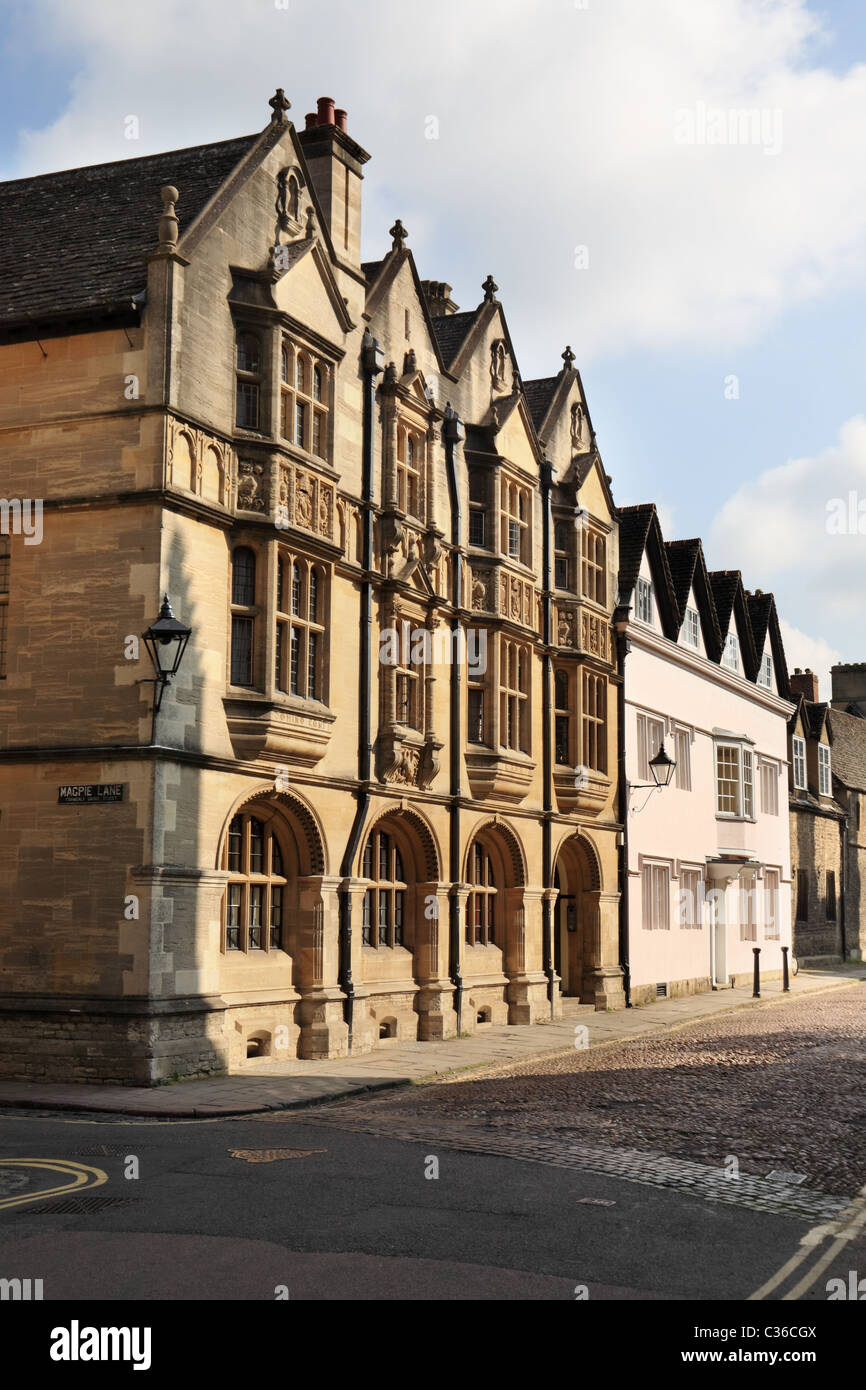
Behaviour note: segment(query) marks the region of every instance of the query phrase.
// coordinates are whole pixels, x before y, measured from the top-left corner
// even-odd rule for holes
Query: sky
[[[284,87],[297,125],[323,94],[349,112],[349,131],[373,156],[365,170],[365,259],[384,255],[393,219],[402,218],[422,277],[448,281],[461,309],[477,305],[485,276],[494,273],[524,378],[556,374],[566,343],[575,351],[603,459],[619,504],[656,501],[666,539],[702,536],[710,568],[741,569],[746,588],[775,592],[790,666],[811,666],[828,698],[830,665],[866,659],[866,6],[855,0],[519,0],[327,0],[149,0],[148,5],[88,0],[4,0],[0,13],[0,180],[254,133],[266,125],[274,87]]]

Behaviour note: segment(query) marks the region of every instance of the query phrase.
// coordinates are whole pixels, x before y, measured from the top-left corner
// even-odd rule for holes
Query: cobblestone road
[[[401,1139],[415,1139],[613,1173],[662,1186],[690,1187],[697,1195],[820,1219],[834,1215],[866,1182],[866,985],[761,1007],[695,1024],[655,1039],[639,1039],[590,1052],[576,1051],[376,1096],[315,1108],[316,1121]],[[803,1175],[803,1183],[767,1178],[772,1169]],[[733,1183],[722,1175],[735,1158],[742,1181]],[[274,1119],[301,1120],[302,1115],[287,1113]]]

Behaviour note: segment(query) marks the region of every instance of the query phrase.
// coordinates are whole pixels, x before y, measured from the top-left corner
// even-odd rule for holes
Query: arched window
[[[467,901],[466,940],[468,945],[486,945],[495,943],[497,886],[493,864],[489,851],[481,841],[475,841],[470,852],[468,880],[472,888]]]
[[[282,349],[285,361],[281,389],[280,430],[282,438],[323,459],[327,458],[329,446],[328,424],[329,406],[329,381],[327,365],[307,352],[298,350],[289,339],[284,339]]]
[[[362,938],[364,946],[391,947],[403,945],[406,908],[407,881],[401,852],[393,836],[385,831],[374,830],[368,839],[363,858],[362,877],[373,881],[365,892],[362,921]]]
[[[287,879],[285,874],[283,853],[272,821],[267,824],[253,812],[236,815],[231,822],[223,855],[223,867],[231,876],[227,885],[224,903],[224,950],[229,951],[273,951],[281,949]]]
[[[500,653],[500,716],[499,743],[502,748],[528,753],[530,748],[529,735],[529,651],[524,645],[502,638]]]
[[[421,494],[419,462],[422,454],[420,437],[401,424],[397,432],[397,505],[410,516],[419,516],[420,498]]]
[[[10,580],[10,541],[8,535],[0,535],[0,680],[5,679],[7,670],[7,647],[8,611]]]
[[[256,559],[254,551],[248,547],[236,547],[232,554],[231,618],[231,648],[230,681],[232,685],[251,687],[254,683],[254,663],[256,604]]]
[[[260,394],[262,373],[261,348],[257,335],[248,331],[240,331],[237,336],[236,369],[236,424],[238,428],[256,430],[260,429]]]
[[[277,564],[277,596],[275,682],[278,691],[308,699],[324,700],[324,670],[325,602],[323,588],[325,577],[320,567],[303,557],[292,557],[288,552],[280,551]]]
[[[596,675],[584,669],[582,688],[582,762],[587,768],[607,774],[606,678],[602,675]]]

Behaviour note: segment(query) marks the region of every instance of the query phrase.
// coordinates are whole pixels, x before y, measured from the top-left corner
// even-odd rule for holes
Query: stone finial
[[[387,388],[392,388],[396,386],[398,379],[396,365],[393,361],[386,365],[383,381],[383,385]]]
[[[575,360],[575,355],[570,346],[567,346],[561,356],[567,370],[571,369]]]
[[[392,250],[401,251],[405,250],[405,241],[408,234],[402,223],[399,217],[388,233],[392,236]]]
[[[499,288],[491,275],[488,276],[482,286],[485,302],[495,302],[495,297]]]
[[[271,98],[268,103],[272,110],[271,124],[278,126],[284,126],[287,122],[286,111],[291,108],[291,103],[285,96],[283,88],[277,88],[274,97]]]
[[[163,209],[159,222],[158,238],[161,250],[172,251],[176,249],[178,233],[178,219],[174,208],[179,198],[178,190],[170,185],[165,185],[160,191]]]
[[[410,348],[404,355],[404,375],[411,373],[417,372],[417,357],[414,348]]]

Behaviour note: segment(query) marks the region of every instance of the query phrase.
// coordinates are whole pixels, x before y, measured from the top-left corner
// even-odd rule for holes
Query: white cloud
[[[707,546],[711,568],[741,568],[746,586],[774,591],[780,615],[788,622],[795,651],[788,651],[789,666],[807,665],[827,671],[833,660],[866,660],[866,624],[863,619],[866,578],[866,418],[857,415],[840,426],[838,441],[814,457],[796,459],[769,470],[739,488],[723,506],[712,527]],[[820,632],[818,639],[805,635]]]
[[[19,39],[71,57],[78,67],[67,110],[54,124],[21,137],[20,174],[230,137],[264,126],[272,88],[285,86],[298,124],[322,91],[349,109],[350,132],[374,154],[366,178],[368,254],[382,254],[393,215],[403,216],[423,275],[449,281],[464,308],[479,302],[485,273],[495,273],[528,375],[556,370],[560,343],[573,342],[579,360],[639,348],[729,349],[754,340],[785,308],[863,281],[866,257],[866,173],[861,137],[866,119],[866,66],[838,75],[819,67],[820,23],[804,0],[612,0],[580,9],[570,0],[475,0],[378,0],[373,8],[343,1],[290,0],[286,10],[262,0],[151,0],[147,6],[105,5],[103,0],[46,0],[21,12]],[[679,145],[673,137],[677,111],[765,110],[772,144],[779,140],[774,113],[781,112],[781,147],[772,154],[760,144]],[[140,141],[124,140],[123,119],[133,113],[141,119]],[[589,247],[589,268],[573,268],[578,245]],[[424,138],[429,115],[439,118],[439,140]]]
[[[780,625],[789,673],[793,672],[796,667],[803,669],[810,669],[819,677],[819,694],[821,699],[829,701],[831,694],[830,668],[842,660],[841,654],[823,639],[815,639],[802,632],[785,620],[781,618]]]

